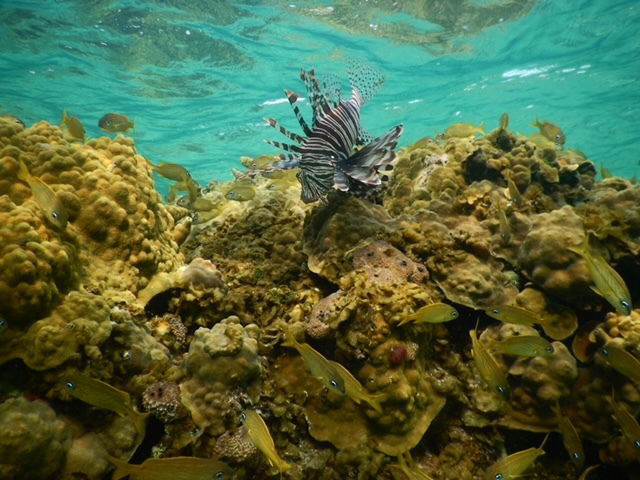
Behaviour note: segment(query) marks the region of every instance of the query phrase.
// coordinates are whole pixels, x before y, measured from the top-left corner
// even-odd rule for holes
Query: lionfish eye
[[[69,381],[64,385],[70,390],[71,390],[75,389],[76,385],[73,382]]]

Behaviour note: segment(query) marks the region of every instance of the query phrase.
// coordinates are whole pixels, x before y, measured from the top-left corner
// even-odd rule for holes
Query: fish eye
[[[498,392],[504,395],[507,391],[506,387],[502,386],[498,386],[497,388]]]
[[[492,312],[494,314],[500,314],[500,310],[498,309],[493,309]]]
[[[576,459],[576,460],[581,458],[582,457],[580,453],[576,452],[573,452],[572,455],[573,458]]]
[[[606,347],[601,349],[601,353],[605,356],[608,356],[609,354],[609,352],[607,348]]]
[[[245,413],[243,412],[240,414],[240,418],[242,422],[246,421],[247,418]]]
[[[73,382],[69,381],[65,383],[65,386],[70,390],[71,390],[75,389],[76,385]]]
[[[224,473],[220,471],[216,473],[214,478],[217,479],[221,479],[225,477]]]
[[[131,360],[131,358],[132,356],[130,351],[125,351],[122,356],[123,360],[127,361]]]
[[[59,218],[59,214],[55,211],[54,210],[51,214],[51,215],[54,219],[58,219]]]
[[[338,384],[337,384],[336,380],[331,380],[330,383],[331,386],[335,388],[337,388]]]
[[[453,318],[457,318],[458,317],[458,313],[457,311],[453,311],[451,314],[452,319]]]
[[[0,321],[0,328],[3,328],[7,326],[7,321],[3,319],[1,320]]]
[[[550,353],[553,353],[554,351],[554,347],[552,345],[548,345],[550,346],[546,347],[546,351]]]
[[[628,311],[629,311],[631,306],[630,303],[625,300],[623,300],[620,302],[623,307]]]
[[[634,446],[637,448],[640,448],[640,440],[635,440],[634,442]]]
[[[561,135],[560,134],[556,134],[555,138],[558,140],[562,139],[561,138]]]
[[[499,473],[495,475],[495,480],[503,480],[504,477],[502,473]]]

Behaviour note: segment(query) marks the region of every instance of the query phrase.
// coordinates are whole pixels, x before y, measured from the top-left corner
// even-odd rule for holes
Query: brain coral
[[[65,423],[56,418],[55,412],[43,401],[30,402],[23,397],[9,399],[0,404],[0,429],[3,433],[0,437],[0,480],[33,479],[45,480],[54,478],[64,464],[65,455],[71,444],[71,436]]]

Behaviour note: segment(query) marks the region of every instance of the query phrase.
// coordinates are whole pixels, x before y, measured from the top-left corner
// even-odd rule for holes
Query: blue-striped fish
[[[280,156],[281,161],[274,163],[273,167],[285,169],[299,168],[298,179],[302,186],[302,200],[307,203],[323,199],[333,189],[344,191],[356,190],[361,186],[374,187],[381,185],[383,178],[379,171],[389,169],[396,156],[394,149],[404,126],[398,125],[382,136],[371,141],[358,150],[356,146],[364,144],[368,139],[360,124],[360,109],[363,103],[370,99],[383,82],[382,76],[373,70],[360,65],[352,68],[349,73],[352,86],[352,96],[348,99],[338,99],[339,91],[333,90],[328,94],[323,92],[313,70],[301,72],[301,78],[307,87],[313,112],[311,128],[304,119],[297,105],[299,96],[290,90],[284,91],[305,136],[294,133],[282,126],[274,119],[266,117],[265,121],[296,144],[288,144],[267,140],[268,143],[289,153]]]

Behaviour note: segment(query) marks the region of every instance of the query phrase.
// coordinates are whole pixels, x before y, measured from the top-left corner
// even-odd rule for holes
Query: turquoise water
[[[264,124],[262,117],[273,117],[294,130],[297,123],[282,93],[285,88],[306,94],[297,73],[303,67],[343,77],[348,58],[363,59],[385,74],[386,82],[379,94],[363,110],[363,124],[374,136],[401,122],[406,126],[400,145],[408,145],[458,122],[477,124],[484,120],[489,130],[495,128],[503,111],[510,113],[510,129],[528,134],[537,130],[529,125],[537,117],[561,126],[567,137],[566,147],[584,151],[598,166],[603,164],[615,174],[631,177],[640,173],[640,88],[640,5],[634,1],[424,1],[344,1],[340,2],[159,0],[153,2],[131,1],[63,0],[0,3],[0,113],[16,114],[28,124],[43,120],[58,124],[64,108],[82,120],[90,137],[104,135],[96,123],[105,112],[128,114],[136,123],[135,137],[139,151],[155,162],[178,162],[188,167],[199,183],[232,178],[230,168],[241,168],[239,157],[278,153],[262,139],[284,140],[279,133]]]

